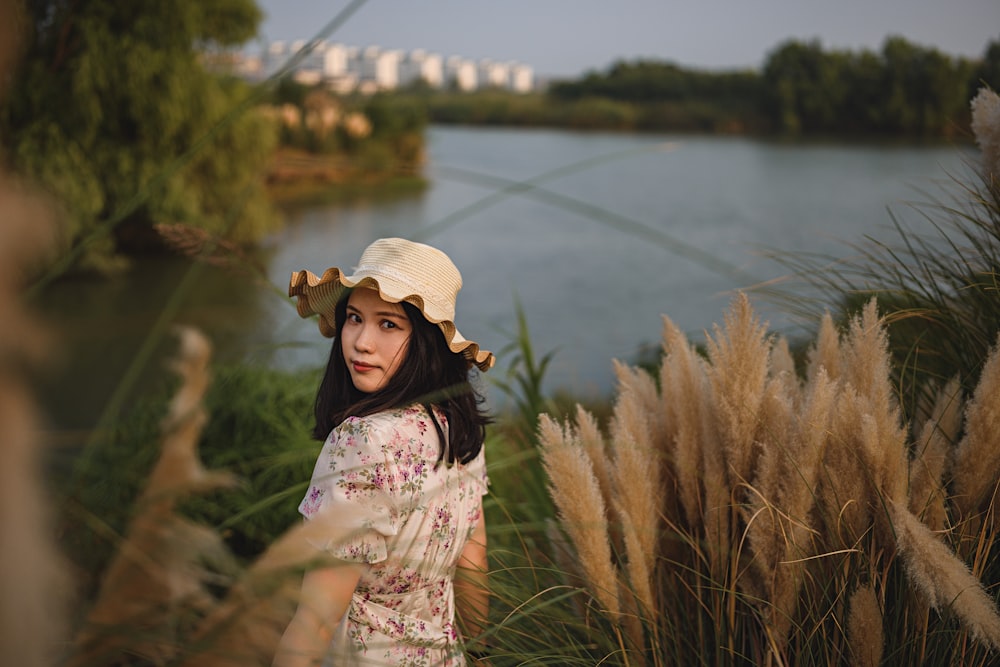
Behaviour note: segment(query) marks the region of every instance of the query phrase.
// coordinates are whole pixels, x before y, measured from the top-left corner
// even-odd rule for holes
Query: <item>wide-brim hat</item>
[[[454,323],[456,298],[462,286],[461,274],[445,253],[431,246],[399,238],[383,238],[375,241],[365,249],[353,274],[347,275],[337,267],[328,268],[320,278],[306,269],[294,272],[290,278],[289,297],[297,297],[297,311],[302,318],[318,315],[320,333],[327,337],[336,337],[335,307],[348,289],[358,287],[375,288],[383,300],[394,303],[405,301],[417,307],[426,319],[440,328],[450,349],[454,352],[463,354],[470,364],[484,372],[494,365],[496,356],[461,335]]]

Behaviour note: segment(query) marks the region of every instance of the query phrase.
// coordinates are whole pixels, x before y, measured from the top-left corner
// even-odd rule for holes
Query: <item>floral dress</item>
[[[337,512],[339,516],[357,517],[358,528],[345,539],[320,545],[338,559],[369,564],[356,587],[347,615],[335,631],[330,650],[333,665],[395,665],[409,667],[454,666],[465,665],[455,624],[453,579],[460,555],[482,514],[482,497],[487,491],[488,480],[483,452],[467,464],[437,463],[440,446],[438,434],[426,411],[420,405],[345,420],[330,433],[318,458],[309,488],[298,510],[308,519],[320,512]],[[448,432],[444,414],[435,411],[446,437]]]

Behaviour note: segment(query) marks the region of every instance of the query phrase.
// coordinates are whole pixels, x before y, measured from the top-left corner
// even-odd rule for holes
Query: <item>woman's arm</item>
[[[340,565],[308,571],[304,577],[296,612],[280,640],[273,662],[273,667],[315,667],[321,664],[329,646],[333,631],[346,613],[355,589],[366,565],[358,563],[345,563]]]
[[[487,624],[489,597],[487,578],[488,563],[487,558],[487,541],[485,521],[485,515],[481,515],[477,524],[459,559],[455,582],[456,603],[459,625],[464,637],[471,640],[482,633]]]

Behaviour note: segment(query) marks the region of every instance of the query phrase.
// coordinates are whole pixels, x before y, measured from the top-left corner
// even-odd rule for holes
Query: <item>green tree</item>
[[[253,241],[265,233],[276,219],[262,190],[261,168],[273,149],[274,133],[270,122],[254,113],[237,113],[251,92],[246,83],[206,71],[202,57],[212,49],[226,49],[254,37],[262,14],[253,0],[131,0],[125,3],[112,0],[26,0],[23,24],[27,44],[0,115],[0,145],[9,168],[40,184],[54,195],[62,210],[62,266],[83,270],[108,270],[125,251],[155,238],[153,224],[184,223],[237,242]]]
[[[1000,39],[990,41],[985,49],[982,58],[978,64],[966,94],[968,99],[973,98],[978,90],[985,84],[995,91],[1000,91]]]
[[[817,40],[806,43],[794,39],[781,45],[768,56],[763,73],[764,80],[770,91],[770,103],[773,116],[777,119],[779,128],[788,133],[811,132],[830,132],[838,129],[845,101],[849,96],[845,88],[846,74],[850,68],[850,56],[844,53],[825,53]]]

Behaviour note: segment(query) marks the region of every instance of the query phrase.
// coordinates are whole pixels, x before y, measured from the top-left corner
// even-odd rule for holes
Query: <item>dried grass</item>
[[[213,608],[214,598],[206,588],[218,571],[235,571],[235,565],[218,532],[195,523],[177,513],[177,503],[189,494],[232,486],[237,480],[226,472],[205,470],[198,456],[198,441],[207,416],[201,402],[208,383],[208,367],[211,350],[207,338],[192,328],[178,329],[180,347],[173,365],[182,382],[162,423],[163,433],[160,456],[139,499],[125,537],[102,578],[98,594],[75,641],[74,653],[69,665],[94,665],[126,654],[139,656],[157,665],[175,659],[186,624]]]
[[[627,555],[620,599],[622,636],[651,650],[673,641],[679,628],[690,633],[675,654],[702,661],[706,649],[769,664],[795,664],[797,651],[812,650],[831,660],[846,656],[856,665],[880,664],[883,653],[883,617],[875,592],[893,584],[892,572],[901,567],[919,595],[893,592],[902,608],[893,619],[927,618],[928,604],[943,613],[953,613],[978,641],[995,647],[1000,620],[992,601],[964,563],[914,512],[921,512],[943,536],[948,530],[944,474],[961,422],[956,380],[944,387],[922,430],[923,436],[910,444],[892,386],[886,329],[872,300],[840,336],[828,315],[824,317],[801,382],[786,343],[768,339],[744,296],[733,300],[723,328],[714,328],[707,361],[698,356],[681,331],[665,316],[658,400],[643,372],[615,365],[620,387],[606,443],[588,414],[578,409],[579,432],[548,422],[541,434],[544,456],[571,449],[580,433],[586,433],[590,455],[570,464],[546,464],[558,508],[576,506],[574,524],[603,514],[603,508],[581,498],[602,487],[621,529],[598,533],[610,539],[611,551]],[[966,433],[964,465],[997,450],[995,440],[971,441],[1000,431],[991,425],[998,405],[990,366],[966,415],[980,424]],[[932,625],[914,624],[915,655],[925,656]],[[650,470],[663,471],[662,485],[677,492],[664,494],[653,508]],[[982,482],[966,495],[978,499],[977,512],[991,501],[993,487]],[[598,483],[592,466],[610,466],[610,482]],[[644,638],[637,639],[632,609],[643,614]],[[986,529],[978,532],[980,556],[989,550]],[[645,531],[662,530],[663,538],[651,543],[643,539]],[[602,551],[603,581],[610,581],[607,558]],[[641,557],[647,549],[659,549],[653,558]],[[984,473],[995,482],[998,471]],[[568,533],[578,530],[563,520]]]
[[[824,370],[828,377],[834,380],[839,380],[841,373],[841,359],[840,336],[834,324],[833,319],[829,312],[825,312],[821,319],[815,343],[809,350],[806,374],[808,382],[812,382],[820,369]]]
[[[629,373],[622,368],[619,372],[620,392],[610,427],[612,447],[612,478],[616,508],[624,522],[633,532],[637,549],[627,550],[630,566],[636,560],[643,560],[641,568],[647,572],[652,573],[659,543],[661,512],[672,510],[676,503],[666,501],[665,487],[660,478],[659,452],[654,448],[649,421],[644,418],[649,406],[658,406],[659,402],[651,378],[644,372]]]
[[[965,434],[956,450],[953,471],[955,496],[954,500],[962,519],[968,520],[987,512],[992,516],[993,530],[997,529],[995,505],[998,481],[1000,477],[1000,458],[997,454],[1000,449],[1000,336],[991,350],[982,371],[979,383],[965,411]]]
[[[960,559],[903,505],[890,502],[889,507],[896,533],[899,548],[910,579],[934,609],[940,610],[948,608],[954,612],[977,639],[996,649],[1000,649],[1000,619],[993,599]]]
[[[346,540],[366,519],[373,519],[374,515],[366,517],[354,512],[349,516],[339,513],[325,512],[291,528],[268,548],[229,590],[225,600],[215,606],[193,634],[188,648],[194,655],[183,661],[180,667],[263,667],[270,664],[280,639],[297,608],[301,587],[301,575],[308,567],[336,565],[314,545]]]
[[[852,594],[849,603],[847,631],[851,656],[851,666],[856,667],[877,667],[882,664],[883,646],[883,615],[874,589],[869,585],[859,586]]]
[[[733,301],[725,314],[723,327],[713,326],[714,335],[707,340],[708,355],[711,363],[708,368],[708,377],[713,393],[713,406],[718,424],[731,485],[751,479],[759,450],[756,441],[758,419],[767,381],[770,345],[765,335],[766,327],[754,314],[747,296],[741,292]]]
[[[0,174],[0,282],[0,413],[0,591],[0,664],[37,667],[54,664],[66,627],[70,585],[67,566],[56,550],[50,537],[52,509],[42,476],[43,444],[39,436],[40,420],[34,399],[29,390],[25,371],[41,362],[48,348],[48,335],[24,307],[20,294],[25,272],[53,245],[51,216],[43,202]],[[0,19],[0,75],[9,63],[12,22]],[[0,18],[8,13],[5,5]]]
[[[673,476],[676,480],[679,503],[683,511],[684,524],[692,530],[701,525],[704,511],[701,488],[705,475],[704,421],[703,406],[708,405],[705,396],[708,388],[704,365],[684,335],[669,318],[664,316],[662,333],[664,357],[660,372],[661,400],[665,428],[671,429],[664,435],[673,441],[670,446],[671,457],[664,456],[664,465],[673,462]]]
[[[947,523],[945,477],[948,461],[955,445],[961,424],[960,382],[957,377],[947,383],[940,391],[930,414],[914,444],[914,454],[910,464],[909,509],[916,515],[934,532],[945,530]]]
[[[606,508],[590,460],[569,428],[563,429],[549,415],[539,415],[539,436],[543,465],[551,483],[550,491],[557,508],[560,521],[577,550],[581,570],[595,598],[604,610],[613,618],[617,617],[621,609],[618,598],[618,578],[611,556]]]

